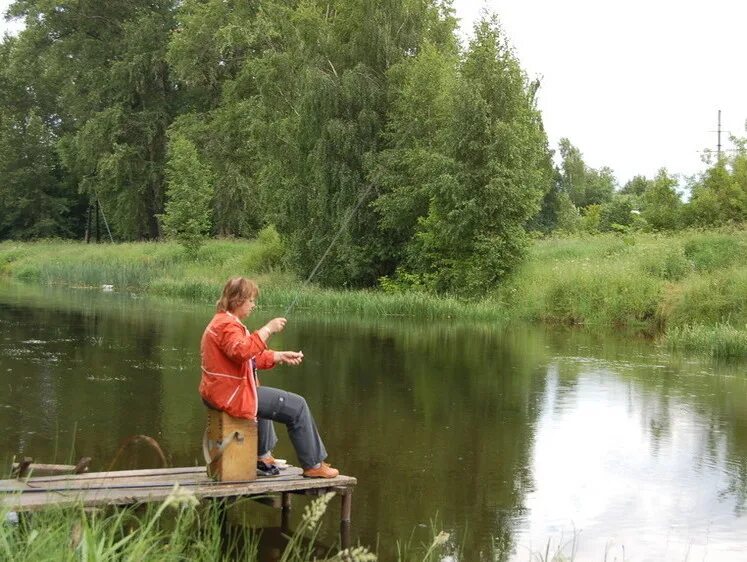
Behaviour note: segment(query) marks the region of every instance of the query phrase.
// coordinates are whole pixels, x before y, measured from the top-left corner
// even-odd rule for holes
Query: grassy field
[[[75,286],[114,285],[115,290],[131,290],[208,302],[215,300],[227,277],[242,274],[256,278],[262,288],[261,306],[282,312],[294,301],[297,308],[333,314],[353,314],[359,317],[415,316],[428,319],[451,318],[499,323],[524,321],[583,326],[595,329],[631,329],[652,334],[674,348],[719,356],[747,356],[747,230],[734,229],[715,231],[687,231],[669,235],[646,234],[553,238],[536,241],[525,264],[503,285],[486,298],[474,301],[416,293],[388,294],[381,290],[337,291],[302,285],[298,278],[282,269],[282,246],[276,234],[267,231],[254,241],[213,241],[202,248],[195,259],[189,259],[178,245],[171,243],[142,243],[89,245],[73,242],[0,243],[0,274],[34,282]]]
[[[636,329],[661,338],[673,348],[701,352],[717,356],[747,356],[747,230],[737,229],[705,232],[688,231],[670,235],[639,234],[631,235],[600,235],[583,238],[558,238],[541,240],[534,245],[529,258],[508,284],[497,291],[497,298],[504,303],[510,317],[540,322],[587,326],[591,328]]]

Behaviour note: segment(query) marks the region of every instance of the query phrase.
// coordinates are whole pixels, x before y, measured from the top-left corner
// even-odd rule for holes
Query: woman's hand
[[[279,317],[271,320],[264,326],[258,330],[259,335],[262,340],[266,342],[272,334],[277,333],[283,330],[287,322],[286,318]]]
[[[274,360],[276,364],[283,364],[296,366],[301,364],[303,360],[303,352],[299,351],[298,352],[290,351],[275,351],[274,354]]]

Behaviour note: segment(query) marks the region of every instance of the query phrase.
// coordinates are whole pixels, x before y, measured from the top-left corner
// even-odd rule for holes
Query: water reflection
[[[555,546],[576,539],[577,560],[598,559],[624,544],[627,559],[684,559],[688,551],[725,560],[745,547],[743,514],[747,487],[747,391],[743,365],[718,365],[663,353],[648,341],[583,333],[514,328],[507,332],[485,324],[391,320],[376,322],[322,318],[297,314],[275,346],[303,350],[307,361],[298,369],[279,369],[262,374],[265,382],[305,395],[313,410],[334,464],[360,479],[353,501],[354,540],[379,547],[383,560],[394,557],[397,541],[430,542],[432,522],[452,533],[464,559],[528,559],[528,551],[544,552],[549,537]],[[106,468],[122,439],[137,433],[155,436],[173,464],[199,465],[199,441],[205,415],[196,393],[199,376],[198,342],[212,307],[110,294],[7,286],[0,289],[0,422],[0,450],[50,462],[83,455],[94,457],[94,469]],[[245,515],[259,527],[277,523],[278,515],[260,506],[248,506]],[[134,466],[152,466],[159,459],[135,450],[128,460]],[[334,543],[336,515],[330,516],[323,540]],[[287,439],[282,439],[277,455],[295,460]],[[257,326],[273,311],[260,311]]]

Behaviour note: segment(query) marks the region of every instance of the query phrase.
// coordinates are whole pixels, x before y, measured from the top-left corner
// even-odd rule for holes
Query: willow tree
[[[20,37],[29,58],[41,61],[43,78],[56,95],[57,103],[53,117],[59,132],[58,149],[70,180],[91,198],[98,197],[106,209],[112,229],[123,238],[153,238],[160,235],[156,215],[163,210],[163,169],[166,141],[165,132],[172,117],[172,103],[176,93],[171,86],[164,57],[167,40],[171,30],[173,0],[142,1],[120,0],[101,2],[92,0],[52,2],[45,0],[17,0],[10,8],[11,15],[25,18],[25,28]]]
[[[294,261],[304,273],[311,269],[340,229],[349,212],[364,198],[350,224],[345,230],[320,273],[322,282],[337,285],[371,285],[388,267],[384,241],[377,227],[378,217],[368,203],[376,197],[367,177],[367,160],[385,147],[382,136],[393,102],[388,89],[389,71],[399,62],[417,55],[427,40],[436,45],[452,44],[455,24],[447,6],[440,2],[417,0],[389,0],[382,2],[356,0],[341,2],[301,2],[289,24],[292,28],[282,35],[298,38],[289,48],[290,59],[303,61],[302,67],[291,75],[283,91],[285,96],[274,95],[268,87],[265,106],[273,108],[268,125],[272,138],[278,139],[261,171],[267,190],[280,196],[271,207],[277,211],[274,220],[289,234]],[[281,74],[287,67],[285,57],[278,57],[270,67]]]
[[[291,263],[302,274],[308,273],[340,230],[350,210],[367,194],[318,276],[322,282],[337,285],[371,285],[382,272],[381,237],[377,229],[377,217],[367,204],[375,196],[367,181],[365,160],[381,148],[381,136],[391,104],[387,85],[389,69],[403,59],[416,55],[426,39],[436,43],[453,42],[454,21],[446,4],[430,0],[283,1],[247,2],[209,0],[205,2],[185,2],[179,12],[179,31],[170,42],[169,57],[178,79],[195,93],[188,113],[178,119],[173,128],[194,140],[218,176],[215,203],[216,228],[220,232],[248,234],[267,223],[274,223],[287,239]]]
[[[55,124],[48,116],[49,92],[36,83],[36,61],[27,60],[18,39],[8,37],[0,45],[0,238],[32,238],[75,235],[80,222],[71,217],[78,209],[79,201],[74,190],[65,179],[56,150],[57,134]]]

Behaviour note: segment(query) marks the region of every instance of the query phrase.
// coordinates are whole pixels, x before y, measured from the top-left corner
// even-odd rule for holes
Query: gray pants
[[[286,425],[289,436],[302,467],[307,468],[315,466],[328,456],[319,434],[314,420],[304,398],[296,394],[270,387],[260,386],[258,390],[258,454],[261,455],[273,450],[278,440],[272,421],[277,421]]]

